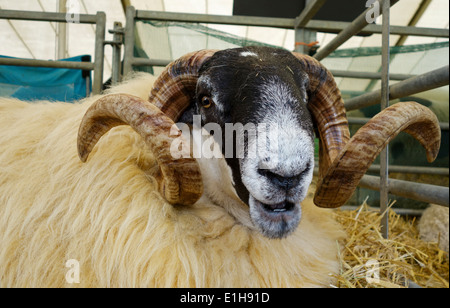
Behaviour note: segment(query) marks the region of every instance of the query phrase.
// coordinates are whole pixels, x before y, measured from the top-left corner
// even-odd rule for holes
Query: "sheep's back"
[[[93,251],[101,250],[110,254],[108,245],[119,229],[123,232],[128,222],[124,222],[128,212],[136,209],[134,205],[139,204],[138,209],[144,211],[157,202],[164,203],[156,191],[156,181],[142,169],[152,171],[157,164],[139,136],[127,126],[117,127],[103,137],[92,153],[87,163],[82,163],[78,157],[76,144],[79,122],[91,103],[76,104],[40,102],[28,103],[1,98],[0,145],[0,286],[65,286],[65,262],[70,259],[77,259],[84,265],[82,270],[85,276],[94,268],[103,265],[103,260],[89,265]],[[147,212],[140,216],[138,220],[158,219]],[[95,285],[100,281],[91,277],[85,283]],[[101,272],[111,271],[104,268]]]

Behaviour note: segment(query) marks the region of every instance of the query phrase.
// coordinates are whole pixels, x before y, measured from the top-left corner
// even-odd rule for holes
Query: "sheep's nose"
[[[298,186],[303,176],[304,172],[302,172],[294,176],[288,177],[278,174],[277,173],[270,170],[260,169],[258,171],[261,175],[265,177],[274,185],[283,189],[287,190]]]

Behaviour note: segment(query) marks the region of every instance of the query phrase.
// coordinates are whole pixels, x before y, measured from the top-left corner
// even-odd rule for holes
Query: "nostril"
[[[263,176],[267,178],[273,184],[279,187],[286,189],[290,189],[290,188],[298,186],[303,176],[304,172],[301,172],[300,174],[290,177],[283,176],[273,172],[273,171],[263,169],[259,169],[258,172]]]

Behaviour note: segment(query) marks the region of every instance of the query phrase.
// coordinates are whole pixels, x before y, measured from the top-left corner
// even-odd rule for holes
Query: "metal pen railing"
[[[94,75],[92,88],[93,94],[100,94],[102,90],[103,84],[104,56],[104,52],[106,25],[106,14],[98,11],[96,15],[79,14],[79,24],[96,24],[94,63],[78,62],[54,61],[31,59],[20,59],[0,58],[0,65],[39,67],[60,68],[86,70],[93,71]],[[39,12],[29,11],[4,10],[0,10],[0,19],[37,21],[54,22],[67,23],[66,17],[66,13]]]

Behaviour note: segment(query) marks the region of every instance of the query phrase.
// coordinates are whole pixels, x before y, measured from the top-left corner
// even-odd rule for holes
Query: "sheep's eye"
[[[210,97],[206,96],[205,96],[201,99],[201,103],[204,108],[210,108],[212,106],[213,102],[213,101]]]

